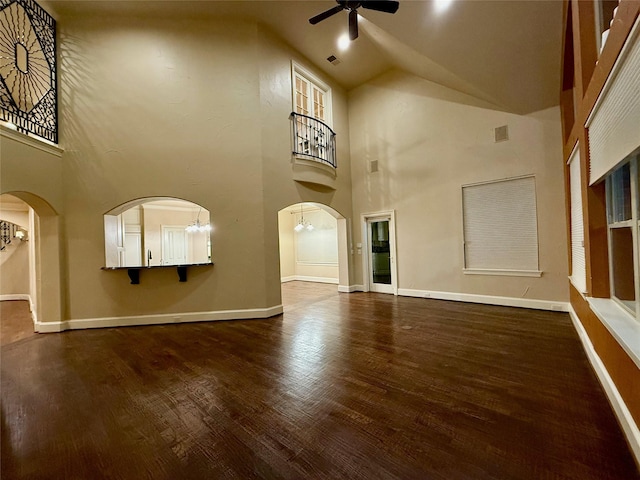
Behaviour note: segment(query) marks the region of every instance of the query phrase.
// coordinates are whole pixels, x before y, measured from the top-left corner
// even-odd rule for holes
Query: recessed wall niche
[[[180,199],[163,197],[139,199],[117,207],[104,215],[105,249],[105,268],[130,268],[211,264],[211,235],[210,212],[197,204]]]

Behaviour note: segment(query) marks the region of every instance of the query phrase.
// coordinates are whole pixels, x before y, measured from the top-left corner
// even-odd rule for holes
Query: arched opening
[[[27,192],[11,192],[0,195],[0,219],[18,226],[14,231],[19,235],[9,239],[11,243],[0,253],[4,256],[0,258],[2,273],[0,285],[0,300],[18,300],[26,303],[33,325],[29,326],[31,332],[45,332],[60,331],[62,310],[61,298],[60,249],[59,220],[56,212],[45,200],[38,196]]]
[[[104,215],[105,235],[105,267],[110,268],[145,267],[211,263],[211,233],[210,211],[201,206],[189,201],[171,197],[149,197],[130,201],[111,210]]]
[[[304,282],[308,285],[306,292],[316,292],[320,295],[327,292],[349,291],[349,279],[347,222],[344,216],[332,208],[319,203],[309,202],[301,202],[284,208],[278,212],[279,252],[281,285],[288,289],[300,282]],[[286,294],[282,299],[286,304]]]
[[[33,222],[33,210],[24,202],[18,198],[11,195],[0,195],[0,298],[2,302],[0,320],[0,337],[3,345],[19,340],[33,333],[34,329],[31,312],[33,308],[31,279],[35,279],[35,260],[32,245],[28,243],[29,235],[33,230],[30,226]]]

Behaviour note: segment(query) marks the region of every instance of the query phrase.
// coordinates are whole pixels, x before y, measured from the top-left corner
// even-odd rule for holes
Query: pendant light
[[[201,212],[202,208],[200,208],[195,222],[187,226],[185,229],[188,233],[209,232],[212,230],[210,223],[204,224],[204,225],[200,223],[199,216]]]
[[[299,221],[294,228],[295,231],[299,233],[300,232],[305,229],[309,231],[315,230],[313,226],[310,222],[306,222],[304,219],[303,212],[303,206],[304,205],[300,204],[300,219]]]

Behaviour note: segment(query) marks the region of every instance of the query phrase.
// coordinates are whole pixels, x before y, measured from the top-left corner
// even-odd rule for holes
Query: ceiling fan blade
[[[389,13],[394,13],[398,10],[399,6],[399,2],[391,0],[363,0],[361,3],[362,8],[374,10]]]
[[[310,24],[314,25],[338,13],[344,9],[344,6],[338,5],[332,8],[309,19]]]
[[[358,38],[357,11],[354,9],[349,11],[349,37],[351,41],[352,41]]]

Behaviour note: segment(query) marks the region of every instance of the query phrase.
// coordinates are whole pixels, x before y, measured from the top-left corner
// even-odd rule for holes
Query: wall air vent
[[[503,125],[505,126],[496,127],[494,130],[494,142],[501,142],[509,140],[508,129],[508,125]]]
[[[341,63],[341,59],[340,61],[335,55],[332,55],[327,58],[327,59],[331,64],[335,66]]]

